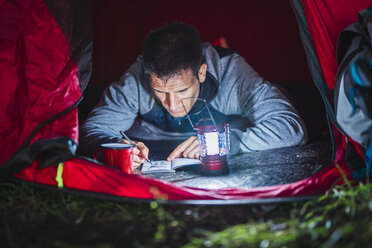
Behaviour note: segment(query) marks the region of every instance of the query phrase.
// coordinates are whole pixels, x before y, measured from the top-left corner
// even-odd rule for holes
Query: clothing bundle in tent
[[[90,11],[89,1],[52,1],[32,0],[22,1],[17,0],[0,2],[0,21],[2,25],[0,32],[0,90],[1,94],[0,103],[0,174],[2,179],[20,182],[27,182],[54,189],[84,193],[90,193],[110,198],[150,200],[159,199],[171,202],[187,203],[246,202],[257,200],[284,199],[298,199],[298,197],[312,197],[323,193],[338,181],[340,183],[341,174],[336,163],[349,175],[345,155],[345,136],[333,127],[335,156],[332,163],[326,165],[311,176],[297,182],[281,185],[247,189],[239,188],[205,189],[183,186],[178,184],[139,175],[130,175],[91,159],[77,156],[79,120],[77,108],[90,77],[92,69],[92,39]],[[346,26],[357,21],[357,12],[370,6],[370,1],[363,0],[353,1],[292,1],[292,5],[297,17],[306,52],[314,81],[322,93],[328,112],[333,110],[326,93],[333,90],[337,68],[335,52],[336,41],[339,34]]]

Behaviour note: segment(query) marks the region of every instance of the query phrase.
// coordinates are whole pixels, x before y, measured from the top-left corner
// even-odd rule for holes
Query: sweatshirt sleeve
[[[241,56],[236,55],[226,63],[226,68],[221,76],[222,80],[221,87],[224,97],[220,98],[221,103],[225,102],[225,112],[242,116],[248,127],[243,130],[231,127],[231,154],[263,150],[300,145],[306,143],[307,139],[307,132],[303,121],[295,109],[281,92],[274,86],[260,77],[245,61]]]
[[[99,144],[107,142],[117,142],[121,140],[121,136],[119,132],[128,130],[132,125],[139,112],[139,85],[138,80],[134,74],[129,71],[118,80],[118,81],[111,84],[104,92],[98,104],[90,113],[88,117],[81,127],[80,132],[79,152],[84,155],[90,156],[99,145]]]

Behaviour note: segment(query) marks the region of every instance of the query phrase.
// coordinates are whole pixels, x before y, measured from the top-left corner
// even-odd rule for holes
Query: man
[[[299,145],[306,142],[307,136],[304,124],[296,111],[279,90],[261,78],[245,61],[241,56],[230,50],[201,43],[199,34],[193,27],[180,23],[171,23],[150,33],[144,45],[143,53],[122,77],[107,88],[100,102],[92,111],[82,127],[80,145],[87,154],[91,153],[100,143],[109,142],[128,142],[122,139],[118,131],[124,131],[135,140],[170,140],[181,139],[185,140],[168,156],[168,161],[178,157],[199,158],[199,147],[196,133],[192,128],[188,118],[187,113],[193,122],[199,121],[206,111],[203,102],[195,100],[199,97],[206,100],[216,120],[231,123],[231,154]],[[144,143],[136,141],[138,147],[135,151],[134,168],[144,162],[150,152]]]

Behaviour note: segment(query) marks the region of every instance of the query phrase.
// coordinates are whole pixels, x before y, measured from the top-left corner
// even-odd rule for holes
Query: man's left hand
[[[176,158],[182,157],[182,156],[186,158],[199,158],[199,153],[200,153],[199,149],[199,145],[198,140],[196,136],[192,136],[179,145],[177,147],[168,157],[167,159],[168,161],[172,161]]]

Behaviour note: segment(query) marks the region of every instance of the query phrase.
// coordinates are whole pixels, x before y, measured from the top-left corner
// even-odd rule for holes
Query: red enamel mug
[[[93,155],[93,159],[97,159],[97,156],[101,151],[102,155],[102,161],[103,163],[112,165],[118,168],[122,171],[129,174],[133,174],[133,168],[132,170],[133,160],[133,149],[135,146],[130,144],[118,143],[105,143],[100,145],[100,148],[96,149]]]

